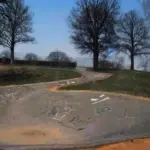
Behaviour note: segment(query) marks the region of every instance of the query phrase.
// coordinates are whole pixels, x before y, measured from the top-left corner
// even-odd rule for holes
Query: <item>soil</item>
[[[150,139],[141,139],[137,140],[131,141],[119,143],[118,144],[114,144],[106,146],[101,147],[94,149],[87,149],[90,150],[149,150],[150,148]]]

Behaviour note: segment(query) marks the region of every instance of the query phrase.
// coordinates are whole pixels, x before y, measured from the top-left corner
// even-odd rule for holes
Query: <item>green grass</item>
[[[48,68],[50,69],[45,69],[41,67],[35,68],[37,67],[30,67],[24,66],[26,67],[12,66],[14,67],[8,66],[1,66],[0,69],[0,86],[5,85],[11,85],[15,84],[16,85],[21,84],[36,83],[43,82],[47,82],[61,80],[67,79],[76,78],[81,76],[81,74],[73,70],[65,69],[56,69]]]
[[[95,90],[102,91],[115,92],[128,94],[140,96],[150,97],[150,73],[148,72],[130,71],[115,71],[113,76],[105,80],[101,81],[97,81],[83,84],[79,85],[70,86],[62,88],[60,89],[71,90]]]

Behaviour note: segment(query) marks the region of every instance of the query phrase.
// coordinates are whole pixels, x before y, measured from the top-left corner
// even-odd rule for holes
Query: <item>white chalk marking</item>
[[[66,112],[66,114],[71,112],[71,108],[67,107],[65,107],[65,110],[68,111],[69,109],[69,112]]]
[[[68,103],[65,99],[65,105],[68,105]]]
[[[70,84],[69,80],[68,82],[67,80],[67,84]]]
[[[63,120],[63,118],[67,115],[63,115],[65,116],[62,116],[61,120]]]
[[[10,97],[16,95],[17,93],[18,92],[13,93],[9,93],[9,95],[6,91],[5,95],[6,97]]]
[[[103,94],[99,97],[102,98],[106,95],[104,94]]]
[[[62,116],[61,114],[59,117],[59,113],[56,113],[55,117],[52,119],[60,121],[64,118],[62,117],[65,117],[65,115]]]
[[[55,117],[53,118],[54,120],[62,121],[64,117],[66,117],[67,114],[69,114],[72,111],[72,109],[68,107],[65,107],[65,110],[69,112],[65,112],[64,114],[59,116],[59,112],[58,113],[56,113]],[[68,110],[69,110],[69,111]]]
[[[92,102],[98,101],[100,99],[91,99]]]
[[[75,84],[75,82],[73,81],[70,83]]]
[[[62,121],[62,118],[58,118],[54,117],[53,120]]]
[[[12,97],[14,101],[15,99],[15,98],[13,94]]]
[[[108,97],[104,99],[97,102],[92,103],[92,104],[96,104],[106,101],[111,99]]]
[[[62,86],[66,84],[60,84]]]
[[[0,95],[1,98],[4,98],[4,96]]]

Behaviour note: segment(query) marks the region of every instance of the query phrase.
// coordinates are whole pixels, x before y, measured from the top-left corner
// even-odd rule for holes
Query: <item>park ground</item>
[[[7,85],[11,85],[13,84],[18,85],[32,83],[49,82],[53,81],[69,79],[76,78],[80,77],[81,75],[80,73],[75,71],[76,70],[70,69],[52,68],[40,67],[32,66],[34,67],[24,66],[11,66],[7,65],[9,66],[0,66],[0,86]]]
[[[44,143],[46,139],[57,143],[57,141],[62,142],[70,142],[79,141],[90,135],[89,139],[93,139],[100,137],[100,141],[103,136],[108,140],[113,140],[110,138],[119,137],[124,139],[124,135],[131,137],[137,133],[137,138],[144,137],[140,135],[150,135],[150,128],[149,130],[150,121],[149,117],[150,113],[150,105],[149,101],[141,101],[142,98],[129,97],[124,96],[107,94],[104,91],[134,95],[149,97],[149,89],[150,85],[149,80],[150,73],[134,71],[117,71],[108,73],[96,73],[88,71],[79,71],[64,69],[54,69],[25,67],[14,67],[0,67],[1,73],[5,79],[9,78],[5,74],[13,75],[9,82],[1,79],[1,85],[5,85],[20,84],[45,82],[67,79],[63,82],[59,81],[54,84],[45,84],[42,88],[40,84],[20,86],[6,87],[0,89],[0,98],[2,98],[1,105],[0,118],[0,141],[11,143],[20,143],[27,144],[28,142],[31,144]],[[89,150],[149,150],[150,144],[150,139],[140,139],[138,140],[130,140],[127,142],[86,149]],[[21,82],[22,78],[21,79],[14,76],[14,72],[25,74],[24,79],[26,81]],[[73,91],[51,91],[52,87],[60,87],[64,90],[68,89]],[[97,104],[91,105],[92,100],[100,99],[102,96],[106,101],[101,101]],[[59,124],[55,117],[60,113],[62,117],[61,123]],[[68,85],[68,81],[75,83],[77,85]],[[80,90],[87,91],[89,92],[80,92]],[[26,78],[32,76],[31,80]],[[121,125],[116,126],[117,122]],[[56,112],[58,107],[60,111]],[[93,91],[98,91],[95,93],[91,92]],[[123,133],[122,129],[126,129]],[[92,133],[89,132],[92,128]],[[66,136],[71,138],[66,139]],[[101,133],[105,130],[104,134]],[[70,111],[72,108],[72,114]],[[64,113],[66,116],[64,119]]]
[[[62,90],[86,90],[99,91],[103,91],[120,93],[133,95],[146,97],[150,97],[150,72],[133,71],[125,70],[123,71],[111,71],[112,75],[111,77],[104,80],[91,81],[91,82],[81,84],[77,85],[73,85],[65,87],[59,88]]]

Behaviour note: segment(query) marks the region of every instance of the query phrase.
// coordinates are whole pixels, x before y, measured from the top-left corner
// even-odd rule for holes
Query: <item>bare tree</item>
[[[56,51],[50,53],[48,57],[47,56],[47,60],[52,61],[69,61],[69,58],[66,53],[56,50]]]
[[[136,13],[137,12],[133,10],[121,16],[120,20],[118,24],[117,31],[119,39],[118,41],[120,49],[120,51],[128,55],[131,61],[131,65],[130,69],[133,70],[134,70],[134,60],[135,56],[146,55],[146,54],[150,54],[149,47],[150,49],[149,38],[149,33],[148,28],[145,23],[144,20],[145,19],[141,17]]]
[[[124,67],[124,57],[116,57],[114,63],[116,69],[123,69]]]
[[[148,0],[138,0],[140,3],[142,7],[145,17],[145,18],[149,25],[150,25],[150,1]]]
[[[30,61],[37,61],[38,60],[38,56],[36,54],[32,53],[27,53],[24,58],[25,60]]]
[[[14,55],[15,45],[18,43],[22,43],[33,42],[34,40],[34,38],[30,36],[30,33],[32,33],[32,17],[30,12],[29,11],[29,7],[24,5],[24,0],[7,0],[7,2],[3,4],[0,5],[0,44],[1,45],[10,49],[11,55],[11,64],[15,63],[14,62]]]
[[[139,66],[140,68],[143,67],[141,68],[145,71],[147,71],[150,63],[150,57],[147,55],[145,56],[140,57],[140,61]]]
[[[99,54],[101,54],[110,47],[112,46],[113,40],[115,36],[115,33],[114,26],[116,23],[116,16],[118,15],[119,5],[118,0],[77,0],[76,7],[72,9],[71,15],[69,17],[69,22],[72,33],[71,38],[77,49],[79,49],[81,54],[93,54],[93,66],[94,70],[98,70],[98,62]]]

